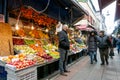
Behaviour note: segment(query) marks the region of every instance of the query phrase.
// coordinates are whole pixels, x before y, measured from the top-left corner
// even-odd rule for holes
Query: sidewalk
[[[100,63],[101,63],[99,55],[99,52],[98,55],[98,62],[93,64],[90,64],[89,56],[85,57],[75,64],[68,69],[72,72],[66,74],[69,76],[62,76],[58,74],[58,75],[51,79],[49,80],[120,80],[120,54],[118,55],[115,51],[115,55],[113,59],[109,58],[109,65],[105,65],[101,66]]]

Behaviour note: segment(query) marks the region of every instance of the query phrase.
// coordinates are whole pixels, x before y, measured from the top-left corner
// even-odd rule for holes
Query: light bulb
[[[47,32],[48,32],[48,29],[44,30]]]
[[[31,29],[34,30],[34,26],[32,25]]]
[[[19,30],[19,27],[17,23],[15,28],[17,29],[15,30]]]

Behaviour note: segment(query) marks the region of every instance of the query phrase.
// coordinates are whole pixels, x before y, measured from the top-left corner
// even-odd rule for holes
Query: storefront
[[[13,1],[8,1],[8,3],[9,9],[7,13],[9,13],[9,17],[7,17],[9,23],[5,23],[1,22],[0,25],[0,32],[1,30],[0,37],[1,35],[0,44],[0,49],[1,47],[0,56],[0,68],[1,66],[0,79],[3,80],[13,80],[39,80],[43,78],[45,78],[51,75],[59,69],[58,65],[59,55],[58,50],[57,52],[58,46],[58,41],[56,33],[55,35],[56,30],[56,26],[59,21],[64,22],[62,23],[72,24],[72,22],[76,20],[84,14],[82,9],[74,3],[71,1],[66,1],[58,0],[58,2],[55,0],[46,0],[48,1],[39,0],[35,1],[31,0],[25,0],[19,1],[15,0],[12,2]],[[75,43],[74,39],[72,40],[71,41],[71,47],[68,58],[68,64],[70,64],[79,59],[84,54],[80,51],[87,47],[84,45]],[[73,14],[75,13],[77,12],[81,13],[77,15]],[[47,4],[49,5],[45,7],[46,3]],[[13,3],[16,5],[11,5]],[[72,10],[70,15],[70,10]],[[59,6],[58,4],[59,1]]]

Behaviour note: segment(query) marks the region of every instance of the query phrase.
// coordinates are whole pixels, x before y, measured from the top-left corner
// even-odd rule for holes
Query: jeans
[[[91,51],[89,52],[90,58],[91,63],[93,63],[94,59],[97,63],[97,57],[96,59],[97,54],[96,51]]]
[[[68,70],[66,68],[68,56],[68,51],[63,49],[59,48],[60,57],[59,61],[59,65],[60,73],[62,73],[66,70]]]

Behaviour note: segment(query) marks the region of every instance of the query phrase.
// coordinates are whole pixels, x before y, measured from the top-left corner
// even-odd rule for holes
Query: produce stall
[[[59,60],[59,52],[57,51],[58,49],[58,41],[56,33],[55,35],[56,26],[58,22],[57,20],[47,16],[46,14],[37,12],[33,8],[29,7],[22,6],[18,9],[16,9],[9,12],[10,16],[9,18],[9,22],[11,29],[12,34],[9,35],[11,35],[9,44],[7,43],[9,46],[9,48],[6,47],[8,50],[9,51],[4,53],[9,55],[0,55],[0,67],[3,67],[1,69],[3,69],[3,72],[0,72],[0,80],[9,80],[38,80],[43,79],[53,74],[53,72],[55,72],[59,70],[58,62]],[[73,41],[71,44],[71,49],[68,56],[68,64],[70,64],[77,60],[78,59],[83,55],[82,50],[85,46],[78,44]],[[65,20],[68,23],[72,22],[67,20],[70,18],[70,15],[68,15]],[[61,6],[60,9],[67,14],[68,11],[64,10]],[[81,15],[75,16],[76,17],[80,17],[84,14],[79,14]],[[76,8],[77,7],[73,7],[76,12],[78,12]],[[60,12],[62,15],[65,16],[67,16]],[[4,31],[8,34],[9,34],[8,31]],[[60,20],[63,22],[65,22],[64,21]],[[2,24],[0,27],[3,26]],[[72,4],[71,1],[70,4]],[[56,6],[53,4],[52,4],[52,5]],[[16,19],[17,17],[17,21]]]
[[[16,27],[12,27],[12,31],[13,35],[12,38],[14,55],[12,55],[4,56],[0,57],[0,66],[4,68],[4,72],[5,76],[7,75],[7,80],[27,80],[25,79],[32,80],[39,80],[46,77],[52,75],[54,71],[55,72],[59,70],[58,62],[59,60],[59,54],[57,46],[58,44],[56,43],[57,41],[53,43],[49,39],[48,32],[45,32],[47,31],[37,29],[31,30],[31,28],[24,28],[24,30],[21,26],[20,29],[16,30],[15,31]],[[71,44],[71,49],[68,55],[68,64],[70,64],[78,59],[82,56],[81,50],[84,48],[86,47],[80,44],[75,43],[74,38]],[[5,72],[6,72],[8,73],[5,74]],[[3,76],[3,71],[2,74]],[[34,78],[31,78],[32,77]]]

